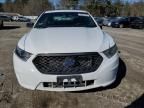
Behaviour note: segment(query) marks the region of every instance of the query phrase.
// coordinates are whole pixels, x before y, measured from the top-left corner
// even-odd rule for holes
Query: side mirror
[[[101,25],[99,25],[102,30],[103,28],[103,26]]]
[[[27,27],[32,28],[34,25],[34,23],[32,22],[28,22],[26,25]]]

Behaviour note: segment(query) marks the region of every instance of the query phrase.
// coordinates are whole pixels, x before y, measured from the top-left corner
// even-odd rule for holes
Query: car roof
[[[49,10],[51,11],[46,11],[43,13],[48,13],[61,12],[76,12],[89,13],[87,11],[81,10]]]

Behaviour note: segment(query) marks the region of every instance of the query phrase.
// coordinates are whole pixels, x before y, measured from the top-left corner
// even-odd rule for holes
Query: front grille
[[[82,74],[96,71],[101,64],[103,60],[102,56],[97,53],[83,53],[77,54],[77,53],[75,54],[43,54],[37,55],[37,56],[33,61],[33,62],[35,66],[40,72],[44,74],[61,75],[79,74]]]

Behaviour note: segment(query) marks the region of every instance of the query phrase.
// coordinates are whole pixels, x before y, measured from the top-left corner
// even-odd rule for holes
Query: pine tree
[[[53,9],[52,8],[52,4],[47,0],[39,0],[38,2],[35,0],[29,0],[27,3],[27,4],[24,9],[24,13],[27,15],[38,15],[42,13],[44,11]]]
[[[62,0],[60,1],[61,9],[76,9],[78,6],[79,0]]]
[[[9,12],[13,11],[13,4],[12,0],[6,0],[4,6],[3,4],[3,8],[5,12]]]
[[[3,5],[4,4],[0,3],[0,12],[1,12],[5,11],[3,9]]]

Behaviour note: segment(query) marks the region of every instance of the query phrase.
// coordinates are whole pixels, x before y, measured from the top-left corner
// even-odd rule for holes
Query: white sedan
[[[15,50],[13,54],[13,59],[14,69],[19,83],[22,87],[33,90],[38,90],[59,91],[77,91],[90,89],[100,87],[105,87],[113,83],[116,79],[118,68],[119,62],[119,58],[116,44],[110,35],[102,31],[94,19],[89,13],[85,11],[75,10],[57,10],[53,11],[47,11],[41,14],[34,25],[31,31],[23,36],[19,41]]]

